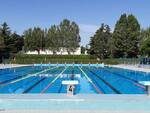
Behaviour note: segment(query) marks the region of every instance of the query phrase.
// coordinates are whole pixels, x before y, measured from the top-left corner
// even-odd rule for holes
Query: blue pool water
[[[145,94],[146,92],[146,87],[139,83],[139,81],[150,81],[150,73],[146,73],[142,72],[128,70],[116,68],[106,67],[103,68],[95,65],[87,66],[75,65],[77,66],[62,66],[64,65],[56,66],[58,65],[50,66],[41,66],[37,65],[35,66],[30,66],[15,68],[5,69],[1,69],[0,72],[0,94],[22,94],[29,93],[33,94],[46,93],[46,94],[51,93],[66,93],[67,86],[66,85],[62,85],[62,81],[65,80],[75,80],[79,81],[79,84],[75,86],[75,94]]]

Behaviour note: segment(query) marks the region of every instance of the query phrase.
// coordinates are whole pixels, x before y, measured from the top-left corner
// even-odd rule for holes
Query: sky
[[[0,24],[4,23],[2,22],[7,22],[11,29],[19,34],[23,34],[23,31],[31,27],[36,27],[47,28],[54,24],[58,25],[63,19],[68,19],[72,21],[74,21],[80,26],[81,45],[85,45],[89,43],[90,37],[93,36],[96,31],[100,26],[103,23],[108,24],[110,27],[113,32],[113,30],[116,22],[122,13],[132,14],[136,16],[141,26],[141,28],[146,28],[150,26],[150,0],[0,0]]]

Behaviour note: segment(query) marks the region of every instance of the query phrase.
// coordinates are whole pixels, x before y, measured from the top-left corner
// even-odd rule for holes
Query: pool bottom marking
[[[115,92],[118,94],[122,94],[120,91],[115,88],[109,83],[99,76],[89,68],[89,71],[102,81],[108,86]]]
[[[35,83],[30,87],[23,92],[23,93],[27,93],[33,89],[33,88],[46,79],[46,77],[43,78]]]

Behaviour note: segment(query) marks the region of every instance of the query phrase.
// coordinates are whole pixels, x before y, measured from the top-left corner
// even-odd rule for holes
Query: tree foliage
[[[8,43],[8,47],[10,48],[11,53],[16,53],[22,50],[23,44],[24,46],[24,41],[23,37],[14,32],[13,35],[12,33]]]
[[[18,52],[21,50],[22,50],[23,44],[23,40],[22,36],[21,36],[16,33],[12,33],[9,26],[8,26],[6,22],[4,22],[0,27],[0,59],[5,58],[9,58],[9,56]]]
[[[31,29],[31,28],[25,31],[24,33],[25,47],[25,51],[32,51],[36,50],[38,53],[39,54],[40,54],[40,50],[43,50],[45,46],[45,35],[44,30],[40,29],[42,28],[36,27],[33,29]]]
[[[81,54],[85,54],[86,50],[86,47],[82,46],[81,47]]]
[[[5,47],[4,40],[4,36],[3,38],[0,34],[0,63],[3,55],[4,55]]]
[[[150,28],[149,28],[145,30],[142,30],[141,35],[141,39],[142,37],[140,45],[140,50],[142,55],[149,56],[150,58]]]
[[[79,29],[78,25],[74,22],[70,22],[69,20],[65,19],[60,23],[61,24],[57,26],[55,25],[51,26],[48,30],[45,30],[45,31],[39,28],[29,29],[24,32],[25,46],[25,50],[28,51],[34,51],[34,50],[38,51],[39,54],[40,50],[46,49],[51,50],[55,55],[58,51],[59,53],[62,48],[66,49],[69,55],[71,52],[75,52],[75,51],[79,45],[80,40]]]
[[[62,52],[62,48],[63,49],[67,50],[68,54],[75,52],[75,51],[80,45],[80,41],[81,41],[79,33],[79,26],[74,22],[67,19],[65,19],[58,25],[54,25],[49,28],[44,30],[39,27],[30,28],[24,31],[23,36],[16,33],[12,31],[6,22],[3,23],[0,27],[0,59],[5,58],[9,58],[10,55],[15,54],[22,50],[24,44],[24,50],[27,51],[37,51],[40,55],[40,50],[46,50],[46,49],[50,50],[55,54],[58,52]],[[144,56],[150,56],[150,28],[141,31],[139,22],[138,21],[134,15],[130,14],[131,15],[123,14],[122,14],[120,18],[116,23],[113,33],[112,34],[108,25],[102,24],[101,26],[91,38],[90,43],[90,47],[86,47],[87,53],[88,53],[102,59],[112,57],[118,58],[123,57],[131,58],[134,57],[138,57],[139,55]],[[85,49],[85,48],[82,47],[82,53],[84,53]]]
[[[110,47],[111,40],[111,36],[113,35],[111,35],[109,26],[107,25],[102,24],[100,28],[98,29],[93,37],[91,37],[90,46],[90,53],[97,56],[98,57],[102,59],[107,58],[110,56],[111,52],[111,45]]]
[[[72,53],[70,52],[76,52],[74,51],[78,48],[76,47],[79,47],[80,40],[79,29],[78,25],[74,22],[70,22],[69,20],[65,19],[60,23],[59,29],[60,27],[61,42],[62,45],[61,46],[67,49],[68,54]]]
[[[94,36],[91,37],[90,46],[90,54],[93,54],[97,56],[102,59],[104,58],[108,58],[108,56],[120,58],[126,57],[129,58],[138,57],[139,53],[139,47],[141,39],[140,34],[140,26],[136,17],[131,14],[130,15],[124,14],[122,14],[120,18],[117,22],[115,26],[114,32],[111,35],[110,30],[110,29],[108,25],[106,25],[102,24],[100,29],[98,29]],[[143,50],[149,51],[150,50],[146,49]],[[146,47],[147,48],[148,44],[147,47],[146,45],[142,48]],[[148,40],[147,43],[149,44]],[[112,35],[112,39],[111,37]]]
[[[133,15],[129,15],[123,14],[117,22],[114,30],[113,36],[113,40],[114,48],[113,53],[114,57],[137,57],[137,56],[139,52],[139,42],[140,30],[140,26],[137,20]]]
[[[46,37],[46,43],[45,41],[46,47],[46,48],[53,51],[53,54],[57,54],[55,53],[60,50],[61,40],[60,42],[60,37],[59,33],[60,35],[59,29],[56,25],[52,25],[54,26],[51,26],[48,30]]]

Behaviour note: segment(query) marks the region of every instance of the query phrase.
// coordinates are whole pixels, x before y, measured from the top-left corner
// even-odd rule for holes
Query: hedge
[[[77,63],[75,64],[80,63],[86,63],[84,64],[93,63],[100,63],[104,62],[106,64],[124,64],[122,63],[131,64],[135,64],[139,63],[140,59],[127,59],[123,58],[113,59],[115,58],[110,59],[106,59],[98,61],[96,58],[96,57],[88,55],[29,55],[23,54],[19,54],[17,55],[16,55],[12,58],[10,59],[10,63],[23,64],[28,64],[45,63]]]

